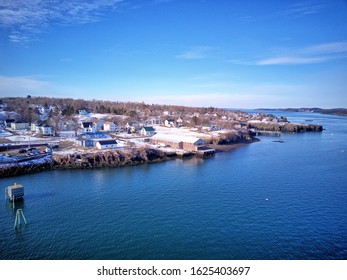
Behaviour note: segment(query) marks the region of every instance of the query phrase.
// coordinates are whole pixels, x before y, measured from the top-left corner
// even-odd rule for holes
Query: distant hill
[[[315,113],[328,114],[342,116],[347,116],[347,109],[345,108],[339,108],[325,109],[313,107],[314,108],[284,108],[278,109],[280,108],[274,109],[262,108],[256,110],[277,110],[289,112],[306,112]]]

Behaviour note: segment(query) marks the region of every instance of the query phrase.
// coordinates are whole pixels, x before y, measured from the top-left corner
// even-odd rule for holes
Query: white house
[[[134,133],[139,130],[139,126],[140,126],[139,122],[135,121],[131,121],[126,124],[126,129],[128,133]]]
[[[53,134],[52,127],[50,126],[46,123],[40,120],[38,120],[31,124],[31,130],[35,132],[36,133],[43,134],[45,136],[52,136]]]
[[[12,123],[11,124],[11,129],[16,130],[24,130],[28,128],[29,128],[29,123],[22,121],[17,121]]]
[[[104,131],[113,132],[117,131],[116,130],[116,125],[112,122],[105,122],[104,125]]]
[[[151,126],[144,126],[141,130],[141,132],[140,130],[141,135],[148,136],[153,136],[155,133],[155,131],[153,127]]]
[[[45,123],[40,127],[40,131],[43,135],[48,136],[52,136],[53,134],[52,129],[51,125],[50,127],[47,123]]]
[[[145,125],[149,126],[156,125],[160,125],[161,123],[161,122],[160,118],[151,117],[153,118],[149,118],[145,121]]]
[[[42,125],[43,125],[43,121],[41,120],[37,120],[33,123],[31,123],[31,130],[35,132],[36,132],[38,127]]]
[[[176,121],[176,125],[179,127],[183,126],[183,120],[180,116]]]
[[[101,150],[101,149],[105,149],[116,148],[117,146],[117,141],[113,139],[108,139],[106,140],[98,140],[96,143],[96,147]]]
[[[96,132],[96,129],[95,124],[94,126],[92,122],[82,122],[81,127],[82,125],[83,131],[84,132],[92,132],[92,133]]]
[[[168,127],[175,127],[175,120],[170,118],[168,119],[166,119],[164,123],[165,126]]]

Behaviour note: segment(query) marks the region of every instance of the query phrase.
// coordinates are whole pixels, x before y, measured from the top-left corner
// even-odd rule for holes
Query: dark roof
[[[87,127],[92,126],[92,122],[82,122],[82,124],[84,128],[89,128]]]
[[[98,142],[102,145],[106,145],[117,144],[117,141],[113,139],[108,139],[110,140],[100,140],[96,141]]]
[[[147,132],[151,131],[155,131],[153,127],[151,126],[144,126],[145,131],[149,131]]]

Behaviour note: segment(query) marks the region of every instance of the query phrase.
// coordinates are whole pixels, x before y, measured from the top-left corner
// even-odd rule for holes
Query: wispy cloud
[[[67,25],[80,24],[97,21],[101,19],[105,11],[108,10],[117,8],[123,0],[92,0],[88,1],[76,0],[49,0],[45,1],[37,0],[0,0],[0,27],[10,29],[9,41],[16,43],[26,43],[31,40],[37,35],[48,30],[55,25]]]
[[[287,65],[306,64],[320,63],[331,59],[328,57],[306,57],[286,56],[280,56],[278,57],[274,57],[257,61],[255,65]]]
[[[212,48],[208,46],[195,46],[183,51],[176,56],[176,58],[190,60],[196,60],[206,58],[211,50],[212,50]]]
[[[306,16],[307,15],[316,14],[322,11],[328,5],[326,1],[315,1],[310,0],[306,1],[303,1],[292,4],[283,10],[278,13],[279,16],[298,17]]]
[[[274,56],[262,59],[250,64],[263,65],[287,65],[308,64],[321,63],[339,59],[343,59],[347,58],[347,42],[333,42],[331,43],[321,44],[315,45],[292,51],[290,51],[286,54]]]
[[[261,21],[271,20],[280,18],[283,19],[287,19],[291,20],[308,16],[311,16],[323,12],[329,5],[329,1],[315,0],[309,0],[305,1],[300,1],[293,3],[289,5],[279,6],[277,12],[269,13],[246,14],[237,15],[235,18],[235,21],[242,24],[246,24],[255,23]],[[285,1],[278,1],[279,5]]]
[[[45,89],[49,86],[49,83],[45,81],[39,80],[37,77],[33,76],[0,76],[0,92],[11,95],[14,94],[23,94],[27,93],[31,91],[37,91]]]

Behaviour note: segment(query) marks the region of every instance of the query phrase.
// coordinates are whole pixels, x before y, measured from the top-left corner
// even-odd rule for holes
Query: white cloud
[[[188,60],[195,60],[202,59],[207,57],[209,52],[213,49],[212,48],[208,46],[194,46],[196,47],[192,47],[182,52],[176,56],[176,58]]]
[[[39,80],[34,77],[28,76],[18,76],[12,77],[4,76],[0,76],[0,92],[5,95],[16,95],[21,94],[21,95],[29,93],[32,91],[37,92],[41,90],[47,89],[49,85],[49,83],[45,81]]]
[[[98,21],[106,10],[113,9],[119,6],[119,4],[124,0],[91,0],[87,1],[77,0],[49,0],[45,1],[37,0],[0,0],[0,26],[12,30],[8,40],[15,43],[25,43],[32,39],[35,35],[48,30],[54,25],[60,24],[65,25],[80,24]]]
[[[314,55],[315,54],[330,54],[343,53],[347,53],[347,42],[333,42],[331,43],[319,44],[305,48],[302,52],[305,53]]]
[[[347,42],[330,42],[332,43],[319,44],[302,48],[300,49],[288,51],[288,53],[281,55],[274,56],[262,59],[257,61],[249,64],[262,65],[289,65],[308,64],[321,63],[330,61],[334,60],[347,58]]]
[[[256,65],[290,65],[305,64],[320,63],[331,59],[328,57],[305,57],[285,56],[275,57],[261,60],[257,62],[256,61]]]
[[[328,5],[326,1],[303,1],[292,4],[285,9],[279,12],[278,14],[279,16],[296,17],[300,17],[308,15],[316,14],[322,11]]]

